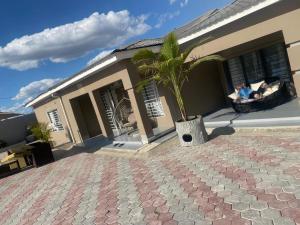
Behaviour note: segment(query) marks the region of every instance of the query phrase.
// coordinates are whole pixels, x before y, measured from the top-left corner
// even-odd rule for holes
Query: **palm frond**
[[[138,93],[142,91],[146,85],[147,85],[155,79],[152,77],[145,79],[138,82],[136,86],[136,90]]]
[[[142,49],[138,51],[132,58],[133,63],[137,64],[146,63],[150,63],[154,61],[155,59],[156,61],[156,54],[152,51],[148,49]]]
[[[139,66],[138,67],[139,72],[142,74],[146,75],[147,76],[155,74],[158,70],[157,65],[156,67],[155,63],[153,64],[143,64]]]
[[[214,61],[224,61],[224,58],[222,56],[218,55],[209,55],[211,56],[206,56],[198,59],[191,63],[190,68],[190,70],[192,70],[199,65],[205,62]]]
[[[168,34],[164,41],[163,45],[161,49],[160,54],[167,59],[174,58],[178,56],[180,51],[176,36],[174,36],[176,35],[172,32]]]

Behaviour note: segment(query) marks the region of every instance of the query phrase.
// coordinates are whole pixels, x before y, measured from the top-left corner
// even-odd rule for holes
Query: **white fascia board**
[[[219,28],[233,22],[251,14],[262,9],[267,7],[280,1],[282,0],[267,0],[263,2],[246,10],[217,23],[204,29],[185,37],[178,40],[178,42],[180,45],[190,41],[203,35]]]
[[[228,18],[216,24],[204,29],[197,32],[186,37],[182,38],[178,40],[179,45],[183,44],[194,39],[219,28],[235,21],[253,13],[257,11],[267,7],[280,1],[282,0],[267,0],[242,12]],[[52,90],[49,91],[41,95],[32,101],[26,104],[25,107],[29,107],[35,104],[43,99],[60,90],[87,76],[96,71],[115,62],[119,59],[115,56],[94,67],[82,73],[62,84]],[[124,54],[122,58],[130,57],[127,54]]]
[[[289,48],[292,48],[300,45],[300,41],[298,41],[289,45]]]
[[[114,56],[99,64],[81,73],[69,80],[65,82],[53,89],[39,96],[30,102],[25,105],[25,107],[30,107],[47,97],[48,97],[56,92],[65,88],[68,86],[69,86],[75,82],[80,80],[101,69],[117,61],[119,59],[115,56]]]

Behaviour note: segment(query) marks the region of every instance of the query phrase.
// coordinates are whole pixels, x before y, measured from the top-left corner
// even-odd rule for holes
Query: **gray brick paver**
[[[99,190],[101,179],[101,175],[103,171],[103,167],[102,160],[97,160],[93,167],[88,180],[88,185],[86,185],[84,193],[80,203],[77,210],[76,209],[77,213],[74,218],[76,222],[76,220],[79,222],[85,221],[85,224],[89,222],[90,219],[92,222],[95,216],[95,210],[97,206],[97,196],[92,193],[97,193]]]
[[[2,225],[13,225],[18,224],[21,220],[24,214],[30,209],[32,205],[39,196],[43,194],[43,192],[51,191],[47,189],[52,183],[52,178],[59,176],[59,175],[56,170],[51,170],[50,172],[42,182],[38,184],[34,192],[29,193],[28,196],[25,201],[21,202],[10,217],[13,218],[13,220],[8,220]]]
[[[264,218],[275,220],[281,217],[280,213],[277,210],[269,208],[267,209],[265,209],[261,211],[261,216]]]
[[[164,193],[164,189],[159,188],[160,193],[166,198],[167,202],[167,204],[170,208],[170,212],[174,213],[174,219],[180,224],[184,224],[184,222],[188,222],[188,223],[197,221],[198,220],[204,220],[204,218],[199,211],[195,211],[195,208],[193,208],[193,200],[189,199],[187,195],[185,194],[183,189],[163,166],[158,162],[148,162],[150,163],[146,163],[153,175],[153,177],[159,185],[160,186],[167,182],[172,185],[168,186],[169,188],[169,192],[170,194],[170,189],[173,190],[173,196],[166,193]],[[162,176],[167,178],[162,182],[160,182],[158,178]],[[194,212],[194,216],[193,218],[189,217],[190,212]],[[179,203],[176,207],[176,203],[179,199]],[[171,203],[174,201],[175,205]]]
[[[265,189],[267,194],[273,188],[278,188],[282,192],[293,194],[296,198],[300,200],[300,180],[282,171],[293,166],[299,166],[300,152],[290,152],[279,146],[266,144],[261,141],[257,140],[257,134],[253,134],[254,139],[250,134],[235,134],[231,136],[223,136],[219,139],[255,149],[260,156],[266,154],[276,157],[281,160],[279,166],[270,166],[265,163],[253,161],[244,156],[238,154],[225,143],[217,146],[209,142],[199,147],[185,148],[177,147],[177,141],[172,140],[150,152],[142,159],[137,155],[138,160],[143,160],[156,183],[160,195],[165,199],[170,211],[174,215],[173,219],[181,225],[210,225],[211,221],[205,217],[205,213],[198,210],[198,206],[178,182],[178,178],[173,177],[160,161],[165,160],[178,160],[206,184],[211,187],[211,191],[224,198],[224,202],[232,204],[232,209],[241,213],[242,217],[251,220],[252,225],[295,225],[294,221],[281,215],[280,210],[272,209],[264,202],[257,200],[256,196],[249,194],[246,189],[235,180],[230,179],[215,170],[208,161],[195,160],[195,156],[202,153],[211,155],[224,161],[226,165],[238,167],[254,177],[256,182],[256,188]],[[72,188],[73,182],[78,181],[77,175],[81,170],[85,170],[89,165],[83,163],[92,155],[84,153],[75,156],[71,156],[41,168],[32,170],[32,174],[28,179],[24,179],[24,184],[18,186],[8,194],[0,197],[0,211],[5,206],[4,202],[11,200],[22,191],[22,185],[28,186],[32,180],[39,177],[41,172],[53,168],[46,181],[42,182],[36,190],[26,196],[24,202],[15,202],[16,209],[5,223],[10,225],[18,224],[36,200],[44,193],[48,193],[51,197],[36,220],[34,225],[45,224],[51,224],[61,207],[69,190]],[[117,185],[118,197],[117,207],[118,211],[118,223],[122,225],[145,225],[144,214],[136,187],[133,181],[133,174],[128,163],[128,157],[118,157],[117,165],[118,169]],[[66,219],[73,219],[73,224],[88,225],[94,225],[95,211],[97,205],[99,189],[101,182],[102,169],[108,160],[108,156],[94,155],[94,165],[87,181],[82,195],[75,194],[74,198],[80,197],[81,201],[74,216],[69,214]],[[49,187],[65,163],[75,160],[79,163],[74,164],[69,176],[59,185],[54,186],[50,191]],[[25,176],[26,172],[6,178],[0,187],[0,194],[10,185],[16,183]],[[283,141],[289,141],[288,133],[273,133],[281,137]],[[172,149],[162,155],[164,149]],[[291,133],[295,139],[296,133]],[[68,207],[72,206],[71,202]]]
[[[118,195],[119,193],[118,199],[119,199],[118,203],[119,215],[119,223],[123,225],[130,224],[130,223],[135,224],[139,223],[142,225],[144,216],[142,212],[141,202],[139,200],[139,196],[133,181],[133,177],[131,169],[129,165],[128,160],[124,159],[118,162],[118,184],[119,190]]]
[[[66,196],[73,183],[76,179],[76,176],[72,176],[67,178],[63,184],[58,187],[62,187],[59,189],[55,190],[54,195],[53,195],[51,200],[46,206],[42,215],[37,219],[37,223],[41,222],[45,224],[51,224],[51,223],[56,215]],[[83,161],[79,160],[77,165],[73,171],[74,174],[77,174],[84,169],[84,165]]]

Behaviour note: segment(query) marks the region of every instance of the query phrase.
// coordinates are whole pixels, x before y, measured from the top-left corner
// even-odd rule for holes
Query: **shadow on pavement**
[[[102,147],[106,146],[112,143],[112,141],[106,140],[103,140],[95,142],[87,143],[86,142],[84,146],[77,145],[67,144],[56,148],[56,149],[53,150],[53,154],[55,159],[55,161],[72,156],[83,153],[93,153],[97,151]]]
[[[215,128],[209,136],[209,140],[211,140],[220,136],[226,136],[231,135],[235,133],[235,129],[229,126],[225,126],[227,127],[221,127]]]

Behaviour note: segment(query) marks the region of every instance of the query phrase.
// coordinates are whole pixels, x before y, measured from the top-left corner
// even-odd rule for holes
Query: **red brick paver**
[[[127,225],[131,224],[142,225],[187,225],[191,224],[236,225],[272,224],[279,225],[300,224],[300,131],[291,132],[248,133],[235,134],[228,136],[220,136],[201,146],[189,148],[179,147],[176,138],[160,146],[146,155],[121,157],[83,153],[63,158],[49,165],[39,168],[26,171],[0,180],[0,225],[55,224],[80,224]]]

